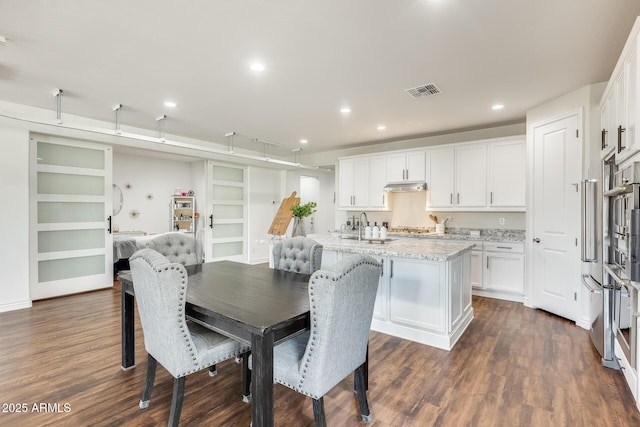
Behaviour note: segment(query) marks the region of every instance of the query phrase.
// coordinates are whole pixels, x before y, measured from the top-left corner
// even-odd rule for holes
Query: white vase
[[[301,236],[306,236],[304,218],[300,217],[294,217],[294,220],[292,232],[292,237]]]

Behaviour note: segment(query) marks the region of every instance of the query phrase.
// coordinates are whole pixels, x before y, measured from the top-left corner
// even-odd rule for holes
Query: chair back
[[[306,274],[310,274],[320,269],[322,257],[323,246],[318,243],[313,239],[302,236],[297,236],[277,243],[272,250],[274,264],[274,268],[279,270],[290,271]]]
[[[191,235],[177,232],[175,233],[169,233],[161,235],[147,242],[145,246],[158,252],[167,258],[171,262],[179,263],[183,265],[192,265],[202,263],[203,259],[203,254],[202,243]]]
[[[322,396],[357,368],[365,362],[370,328],[379,281],[382,270],[382,265],[369,255],[354,255],[339,261],[332,269],[316,271],[311,277],[309,283],[309,295],[311,311],[311,322],[310,335],[300,366],[300,389],[311,396]]]
[[[146,248],[134,253],[129,259],[134,290],[144,337],[145,349],[151,355],[176,378],[181,377],[198,369],[198,365],[195,360],[196,350],[186,322],[185,313],[186,290],[188,281],[187,271],[182,264],[172,263],[165,257],[152,249]]]

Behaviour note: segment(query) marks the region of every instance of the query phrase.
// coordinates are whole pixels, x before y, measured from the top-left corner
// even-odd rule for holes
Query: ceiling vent
[[[415,99],[423,98],[429,96],[441,93],[440,88],[434,83],[427,84],[405,90],[405,92]]]

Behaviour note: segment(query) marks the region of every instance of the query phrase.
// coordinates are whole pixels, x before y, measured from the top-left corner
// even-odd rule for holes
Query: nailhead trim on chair
[[[312,278],[309,287],[310,302],[312,314],[313,325],[312,329],[311,344],[309,347],[309,352],[304,362],[304,368],[302,372],[301,378],[297,385],[292,385],[287,383],[283,384],[304,395],[317,399],[323,397],[310,394],[302,390],[301,388],[305,380],[309,365],[313,356],[313,351],[316,344],[317,329],[317,323],[316,302],[314,298],[314,288],[317,282]],[[379,264],[370,262],[362,259],[361,261],[353,265],[349,270],[337,277],[331,278],[334,282],[340,279],[352,271],[358,266],[364,264],[379,266]],[[318,279],[330,279],[329,275],[318,274]]]
[[[197,362],[196,349],[192,346],[187,332],[188,328],[186,324],[186,319],[183,314],[184,306],[183,302],[186,297],[186,287],[188,282],[188,278],[184,269],[179,269],[181,273],[181,280],[180,299],[179,297],[180,304],[178,311],[181,319],[178,319],[179,326],[191,355],[194,362],[194,368],[177,376],[176,378],[180,378],[199,371],[222,361],[238,356],[244,352],[234,351],[220,357],[213,362],[204,366],[199,365]],[[153,269],[160,274],[163,271],[178,269],[175,264],[181,264],[179,263],[172,263],[175,265],[169,265]],[[153,268],[149,260],[143,257],[142,258],[149,266]]]

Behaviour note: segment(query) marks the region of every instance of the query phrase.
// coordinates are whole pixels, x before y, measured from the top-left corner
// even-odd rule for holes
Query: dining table
[[[263,265],[253,265],[230,261],[218,261],[187,266],[188,279],[185,312],[188,317],[206,325],[212,329],[251,346],[252,360],[251,390],[252,414],[253,427],[274,426],[273,373],[273,349],[275,344],[309,329],[309,308],[308,285],[310,275],[273,269]],[[122,307],[122,369],[135,368],[135,295],[131,273],[123,272],[117,277],[121,283]]]

